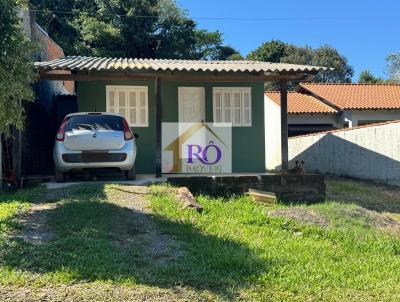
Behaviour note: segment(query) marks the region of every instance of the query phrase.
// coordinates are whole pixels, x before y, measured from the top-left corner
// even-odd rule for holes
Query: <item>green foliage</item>
[[[361,71],[359,75],[358,83],[367,83],[372,84],[383,83],[386,81],[380,77],[377,77],[373,75],[368,69]]]
[[[324,45],[316,49],[314,49],[308,46],[300,47],[277,40],[272,40],[268,42],[265,42],[259,47],[248,54],[247,58],[251,60],[266,61],[266,62],[299,64],[304,65],[320,66],[334,68],[334,70],[329,70],[319,73],[316,77],[315,82],[350,82],[354,72],[352,67],[348,64],[347,59],[334,48],[327,45]],[[276,83],[268,83],[266,89],[277,89],[278,87]],[[289,87],[293,89],[297,87],[298,83],[296,82],[291,82]]]
[[[0,133],[8,134],[11,125],[15,126],[19,129],[23,129],[23,103],[32,100],[33,96],[31,85],[35,78],[34,67],[30,57],[30,51],[33,50],[33,45],[24,34],[20,18],[18,16],[19,7],[16,0],[2,0],[0,3],[0,95]]]
[[[387,64],[387,70],[389,75],[389,79],[394,82],[399,83],[400,81],[400,52],[398,52],[396,53],[391,54],[386,58]]]
[[[280,60],[284,57],[286,48],[288,45],[285,43],[279,40],[272,40],[268,42],[265,42],[259,47],[248,54],[247,58],[250,60],[262,61],[269,62],[278,63],[282,61]]]
[[[317,81],[326,83],[345,82],[351,82],[352,77],[354,73],[353,69],[348,63],[347,58],[342,55],[334,48],[327,45],[324,45],[314,50],[312,59],[310,65],[327,67],[334,68],[334,70],[327,71],[321,72],[317,75]]]
[[[43,26],[49,34],[64,50],[67,55],[78,55],[124,57],[168,58],[185,59],[202,59],[225,58],[222,49],[222,35],[219,31],[212,32],[202,29],[198,29],[196,23],[188,17],[187,13],[179,8],[174,0],[62,0],[58,1],[46,0],[32,0],[31,2],[40,10],[37,14],[39,24]]]
[[[230,46],[221,46],[217,47],[215,54],[212,59],[217,60],[242,60],[243,58],[239,52],[237,50]]]
[[[232,54],[229,58],[229,60],[237,61],[238,60],[244,60],[245,58],[239,53],[234,53],[236,54]]]

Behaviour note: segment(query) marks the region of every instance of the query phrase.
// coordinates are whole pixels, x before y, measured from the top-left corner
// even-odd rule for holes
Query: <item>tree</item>
[[[236,54],[232,54],[229,58],[229,60],[237,61],[242,60],[244,60],[244,57],[239,53],[234,53]]]
[[[293,64],[306,65],[313,61],[314,55],[314,50],[310,47],[308,46],[300,47],[292,45],[288,44],[290,45],[286,45],[284,53],[279,62],[289,63]]]
[[[348,63],[347,58],[342,55],[334,48],[327,45],[324,45],[319,48],[314,50],[313,57],[309,65],[320,66],[334,68],[334,70],[329,70],[318,73],[316,80],[317,82],[330,83],[351,82],[354,71],[352,67]]]
[[[251,60],[255,60],[279,63],[278,62],[295,64],[319,66],[334,68],[334,70],[329,70],[321,72],[317,75],[315,81],[318,82],[350,82],[354,72],[352,67],[348,64],[347,59],[334,48],[327,45],[314,49],[308,46],[300,47],[277,40],[272,40],[268,42],[265,42],[259,47],[248,54],[247,58]],[[276,83],[270,83],[265,87],[273,89],[277,89]],[[292,81],[289,86],[290,88],[295,89],[299,82]]]
[[[214,55],[212,58],[212,59],[217,60],[238,60],[243,59],[239,52],[237,50],[230,46],[224,45],[226,46],[220,46],[216,47],[216,50]]]
[[[259,47],[248,54],[247,59],[251,60],[260,61],[279,63],[284,56],[285,55],[285,51],[288,45],[285,43],[279,40],[272,40],[268,42],[265,42]]]
[[[359,75],[358,83],[367,83],[371,84],[384,83],[385,81],[380,77],[375,77],[368,69],[361,71]]]
[[[30,53],[33,49],[33,45],[23,32],[22,24],[18,14],[20,7],[16,0],[2,0],[0,3],[0,94],[0,133],[9,134],[10,126],[14,126],[19,129],[23,129],[23,103],[33,99],[33,94],[31,86],[35,79],[36,74],[33,63],[30,57]]]
[[[211,32],[197,28],[197,24],[189,18],[186,12],[179,8],[174,0],[31,0],[38,9],[38,22],[43,25],[49,34],[64,50],[67,55],[109,56],[117,57],[165,58],[188,59],[210,59],[221,54],[222,36],[219,31]]]
[[[394,82],[399,83],[400,81],[400,52],[398,52],[396,53],[391,54],[386,58],[387,66],[387,70],[389,77],[390,80]]]

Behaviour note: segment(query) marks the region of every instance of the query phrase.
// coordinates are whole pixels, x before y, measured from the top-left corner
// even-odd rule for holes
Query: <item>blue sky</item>
[[[376,75],[385,76],[385,58],[389,53],[400,51],[400,1],[396,0],[299,0],[180,0],[176,2],[183,8],[187,10],[189,14],[198,24],[200,28],[205,28],[209,30],[220,30],[223,34],[225,44],[231,45],[245,55],[251,50],[257,47],[264,41],[277,39],[298,45],[309,45],[313,47],[328,44],[338,49],[341,54],[345,55],[355,70],[354,80],[358,79],[358,73],[364,69],[369,69]],[[236,20],[227,20],[203,19],[206,18],[232,18]],[[247,20],[257,18],[258,20]],[[265,18],[270,20],[259,20]]]

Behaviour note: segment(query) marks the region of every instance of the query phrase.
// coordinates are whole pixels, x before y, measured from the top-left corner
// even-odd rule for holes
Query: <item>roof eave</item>
[[[39,79],[44,80],[62,80],[85,81],[106,79],[110,77],[115,79],[150,78],[154,78],[158,77],[168,80],[188,80],[197,78],[200,80],[215,80],[268,81],[282,81],[299,80],[308,81],[313,79],[316,74],[300,73],[270,73],[239,71],[185,71],[187,70],[180,71],[162,70],[164,71],[122,70],[109,70],[95,71],[87,69],[82,69],[78,70],[65,68],[66,69],[58,69],[40,68],[39,66]]]

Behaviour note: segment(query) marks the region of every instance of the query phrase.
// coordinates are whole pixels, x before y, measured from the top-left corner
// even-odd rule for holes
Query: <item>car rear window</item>
[[[73,116],[68,119],[66,127],[66,131],[94,129],[99,130],[110,130],[123,131],[123,121],[122,117],[110,115],[84,115],[80,116]]]

